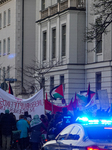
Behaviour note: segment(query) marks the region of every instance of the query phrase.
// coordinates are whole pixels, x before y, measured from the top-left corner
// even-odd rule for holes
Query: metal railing
[[[46,9],[41,12],[41,19],[43,19],[47,17],[48,17],[48,8]]]
[[[2,4],[6,2],[7,1],[9,0],[0,0],[0,4]]]
[[[86,0],[64,0],[54,5],[49,7],[44,10],[41,10],[40,13],[40,19],[43,19],[49,16],[56,14],[57,12],[61,12],[71,7],[80,8],[80,9],[84,9],[86,5]]]
[[[80,8],[85,8],[86,2],[85,0],[78,0],[77,7]]]
[[[63,11],[67,9],[68,7],[68,0],[65,1],[60,3],[60,10],[58,11]]]
[[[55,5],[50,7],[50,15],[56,14],[58,11],[58,4]]]

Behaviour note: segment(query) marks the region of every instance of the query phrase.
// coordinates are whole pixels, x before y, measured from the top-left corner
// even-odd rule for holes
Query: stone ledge
[[[0,0],[0,6],[10,1],[12,0]]]

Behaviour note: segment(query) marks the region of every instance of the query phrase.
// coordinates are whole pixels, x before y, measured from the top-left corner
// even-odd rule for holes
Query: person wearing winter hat
[[[41,135],[41,127],[43,127],[47,132],[47,129],[40,119],[38,115],[35,115],[33,118],[33,119],[30,124],[30,130],[31,134],[30,138],[31,146],[31,150],[38,150],[39,143],[41,138],[40,139]]]
[[[10,149],[10,145],[12,132],[12,127],[16,125],[16,123],[13,117],[9,114],[9,110],[7,108],[5,111],[5,115],[4,113],[0,121],[0,123],[2,135],[2,149],[5,150],[9,150]]]

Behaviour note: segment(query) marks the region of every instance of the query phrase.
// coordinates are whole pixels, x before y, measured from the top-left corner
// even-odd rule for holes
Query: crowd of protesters
[[[24,112],[24,115],[20,115],[19,118],[19,120],[17,120],[15,115],[12,113],[10,113],[8,109],[4,111],[6,112],[5,113],[1,113],[0,116],[0,146],[2,149],[3,150],[10,150],[11,148],[15,149],[13,148],[17,149],[16,144],[13,145],[14,142],[17,142],[12,138],[19,134],[20,135],[18,139],[19,143],[19,146],[21,150],[24,150],[30,147],[30,149],[34,150],[38,150],[38,148],[41,138],[41,133],[46,134],[47,134],[47,130],[48,124],[51,118],[51,116],[50,114],[46,115],[42,114],[39,118],[39,115],[34,115],[33,118],[27,113],[29,112]],[[15,135],[15,136],[13,135],[14,133]],[[13,146],[15,147],[12,147]]]
[[[0,114],[0,146],[2,149],[3,150],[10,150],[12,147],[14,142],[15,142],[13,138],[13,134],[15,131],[19,131],[16,133],[20,133],[19,140],[18,138],[19,144],[19,146],[21,150],[25,150],[28,148],[30,148],[32,150],[38,150],[39,145],[41,141],[41,135],[45,135],[47,136],[43,138],[47,138],[49,140],[54,139],[57,135],[60,132],[68,125],[75,122],[77,117],[79,116],[83,116],[84,115],[82,111],[76,110],[73,114],[68,111],[66,107],[64,107],[62,111],[63,112],[57,112],[56,114],[52,114],[52,116],[50,113],[42,114],[41,116],[37,115],[33,116],[33,118],[27,113],[29,112],[24,112],[24,115],[20,115],[19,118],[19,120],[17,120],[15,115],[12,113],[10,113],[8,109],[3,113]],[[98,117],[108,117],[112,115],[112,112],[108,110],[110,109],[110,108],[106,111],[99,109],[97,110],[96,115]],[[92,117],[92,114],[88,113],[89,114],[87,115]],[[12,148],[16,148],[16,146],[14,145],[15,147]]]

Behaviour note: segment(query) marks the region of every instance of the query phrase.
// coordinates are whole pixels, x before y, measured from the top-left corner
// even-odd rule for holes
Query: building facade
[[[64,93],[65,99],[69,102],[76,93],[80,91],[87,90],[89,82],[92,91],[96,92],[96,99],[98,99],[98,90],[107,90],[109,101],[111,104],[112,96],[112,71],[111,62],[112,58],[111,43],[111,32],[106,35],[102,35],[102,39],[100,45],[96,51],[90,51],[95,47],[96,41],[94,41],[91,43],[84,42],[84,35],[86,32],[86,28],[90,27],[90,23],[94,23],[98,16],[91,15],[92,11],[92,6],[93,0],[50,0],[45,0],[38,1],[36,21],[37,25],[36,27],[37,37],[36,51],[38,59],[44,67],[44,63],[54,64],[58,62],[57,66],[52,68],[45,77],[46,82],[45,83],[45,91],[48,93],[54,87],[62,83],[64,84]],[[108,30],[111,31],[111,25]]]
[[[37,48],[36,46],[38,60],[40,61],[43,66],[42,66],[44,69],[44,65],[49,64],[48,67],[52,66],[53,65],[57,67],[52,67],[52,68],[45,76],[45,92],[49,93],[52,88],[62,83],[63,83],[64,87],[64,96],[67,102],[68,102],[72,99],[71,98],[75,96],[75,92],[78,92],[85,89],[85,52],[84,33],[86,26],[86,20],[85,1],[69,0],[64,0],[60,1],[54,0],[48,1],[50,0],[39,0],[37,5],[38,5],[36,22],[37,24],[36,28],[37,32]]]
[[[91,43],[86,44],[86,56],[85,69],[85,73],[86,85],[89,81],[91,84],[91,89],[96,92],[96,99],[98,99],[97,92],[98,94],[98,90],[107,90],[109,102],[111,105],[112,101],[112,33],[112,25],[109,25],[107,30],[110,31],[106,34],[102,34],[101,40],[99,44],[95,49],[95,46],[96,46],[98,41],[96,39]],[[94,13],[93,12],[92,6],[93,2],[88,0],[87,2],[86,13],[86,25],[89,29],[90,27],[90,23],[96,23],[98,16],[99,15],[90,15]],[[93,51],[90,50],[94,49]]]
[[[36,83],[38,85],[38,81],[31,80],[30,75],[28,78],[24,73],[25,65],[31,64],[33,60],[37,59],[39,65],[38,69],[43,70],[40,74],[42,75],[42,86],[44,89],[44,94],[47,93],[49,99],[51,99],[49,93],[52,88],[60,84],[64,84],[64,96],[68,104],[72,98],[76,93],[80,91],[87,90],[89,82],[92,91],[96,92],[101,89],[107,89],[110,104],[112,100],[112,44],[111,25],[108,27],[110,32],[106,35],[102,35],[102,39],[99,47],[97,51],[93,51],[89,52],[89,50],[93,49],[97,41],[90,43],[84,42],[84,36],[86,32],[86,28],[90,27],[90,23],[95,22],[98,17],[91,15],[92,5],[92,0],[0,0],[0,82],[3,83],[5,79],[10,78],[17,79],[17,81],[11,84],[13,87],[16,86],[15,93],[16,96],[24,90],[24,92],[27,96],[31,96],[26,93],[31,93],[31,86]],[[32,75],[36,76],[33,71]],[[29,80],[31,84],[27,84]],[[96,95],[96,99],[98,99],[97,94]]]
[[[4,83],[5,79],[17,79],[17,82],[11,83],[13,89],[16,96],[21,93],[26,92],[26,90],[29,90],[26,83],[26,78],[24,74],[24,66],[31,63],[31,60],[33,60],[35,55],[35,31],[36,5],[36,1],[34,0],[32,2],[29,0],[0,0],[0,84]],[[5,82],[8,84],[8,81]]]

